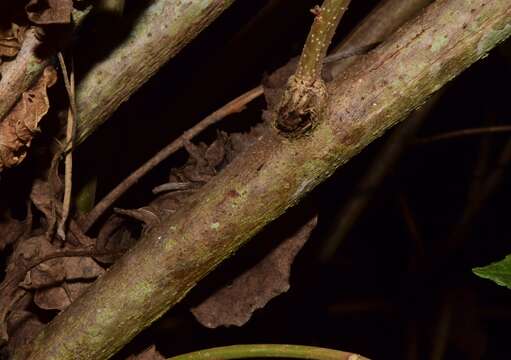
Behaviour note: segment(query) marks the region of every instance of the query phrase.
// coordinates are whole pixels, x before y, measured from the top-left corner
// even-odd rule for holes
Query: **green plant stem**
[[[335,31],[351,0],[325,0],[322,6],[314,9],[316,13],[314,21],[305,43],[299,62],[295,75],[300,78],[313,80],[321,77],[321,73],[323,62]]]
[[[82,216],[89,212],[94,206],[95,201],[96,197],[96,192],[98,179],[97,175],[93,175],[85,182],[78,191],[76,197],[75,202],[75,206],[80,216]]]
[[[294,345],[274,344],[252,344],[248,345],[237,345],[213,348],[194,352],[173,357],[167,360],[195,360],[218,359],[264,358],[268,357],[275,358],[313,359],[320,360],[361,360],[368,359],[359,355],[347,352],[319,347]]]
[[[274,123],[275,127],[280,130],[282,135],[296,138],[315,128],[321,120],[327,99],[327,91],[326,86],[321,76],[325,56],[338,24],[344,13],[350,0],[325,0],[321,7],[316,6],[312,11],[316,16],[306,41],[295,72],[288,80],[282,97],[279,106]]]

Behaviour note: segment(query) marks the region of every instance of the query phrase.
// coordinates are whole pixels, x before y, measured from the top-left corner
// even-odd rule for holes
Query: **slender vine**
[[[369,360],[363,356],[347,352],[325,348],[309,346],[276,344],[252,344],[248,345],[237,345],[213,348],[194,352],[173,357],[167,360],[186,360],[229,359],[260,358],[286,358],[303,359],[326,360]]]

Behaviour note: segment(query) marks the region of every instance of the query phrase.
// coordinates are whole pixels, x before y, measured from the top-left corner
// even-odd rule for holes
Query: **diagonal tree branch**
[[[127,38],[103,61],[95,65],[78,85],[76,98],[79,117],[77,126],[76,145],[80,144],[99,126],[107,120],[120,105],[125,101],[163,65],[174,56],[189,42],[218,16],[234,2],[234,0],[204,0],[196,1],[157,0],[151,3],[140,16]]]
[[[24,352],[18,352],[14,359],[106,359],[185,296],[197,282],[266,225],[299,201],[303,196],[387,129],[395,124],[442,86],[511,34],[511,0],[438,0],[415,20],[405,25],[385,43],[350,67],[343,76],[328,86],[330,98],[324,118],[309,136],[293,139],[284,138],[273,128],[231,163],[222,173],[194,195],[185,207],[145,234],[138,244],[124,255],[114,266],[67,309],[53,320]]]
[[[427,5],[433,2],[433,0],[409,0],[405,1],[399,0],[382,0],[360,24],[332,51],[346,50],[355,47],[360,48],[361,46],[375,44],[383,41],[391,34],[395,31],[405,22],[412,18]],[[330,71],[332,76],[335,77],[357,59],[353,57],[334,63]]]

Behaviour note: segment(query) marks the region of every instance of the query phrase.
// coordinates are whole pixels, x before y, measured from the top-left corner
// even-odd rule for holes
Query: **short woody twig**
[[[295,73],[288,80],[279,108],[276,121],[276,126],[284,135],[295,136],[307,132],[317,124],[325,106],[327,95],[326,87],[321,77],[321,72],[326,54],[338,24],[351,0],[325,0],[321,7],[317,6],[311,11],[316,16],[306,41]]]
[[[70,210],[72,190],[72,149],[74,141],[75,127],[77,116],[75,96],[74,65],[72,64],[70,73],[68,74],[67,68],[63,56],[61,52],[59,52],[58,57],[62,70],[65,85],[69,99],[68,120],[66,133],[65,158],[65,186],[62,217],[58,226],[57,234],[61,239],[65,240],[66,226]]]

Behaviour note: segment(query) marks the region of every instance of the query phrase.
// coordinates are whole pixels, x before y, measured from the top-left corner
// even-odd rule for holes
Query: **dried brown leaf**
[[[12,37],[8,36],[2,37],[1,33],[0,35],[0,57],[15,57],[20,49],[20,45],[16,39]]]
[[[289,237],[282,242],[257,264],[238,277],[229,285],[220,289],[196,307],[192,309],[192,313],[201,324],[209,328],[215,328],[219,326],[228,326],[233,325],[242,326],[249,320],[255,310],[263,307],[272,299],[289,289],[289,281],[291,266],[296,256],[307,240],[317,223],[317,216],[315,216]]]
[[[49,181],[44,181],[40,179],[36,179],[33,184],[31,189],[30,198],[32,202],[37,209],[42,212],[45,218],[46,224],[47,232],[51,233],[57,221],[56,207],[55,203],[57,200],[52,187]]]
[[[80,257],[59,257],[48,260],[34,267],[30,271],[25,272],[41,259],[63,251],[71,251],[79,249],[68,247],[60,248],[51,243],[45,236],[35,236],[18,243],[9,261],[6,278],[2,284],[2,289],[0,305],[7,307],[13,305],[13,300],[21,290],[35,290],[34,303],[42,309],[56,309],[61,310],[65,308],[73,301],[91,284],[92,280],[104,273],[104,269],[97,264],[92,258],[86,256]]]
[[[141,353],[137,355],[133,355],[129,356],[126,360],[165,360],[165,356],[164,358],[156,349],[155,345],[152,345]]]
[[[30,225],[26,222],[17,220],[8,215],[0,219],[0,252],[8,245],[13,243],[23,235],[27,230]]]
[[[228,143],[228,138],[227,134],[223,132],[219,132],[217,138],[207,149],[204,156],[208,163],[210,167],[215,168],[220,167],[225,160],[226,154],[226,146]]]
[[[11,58],[16,56],[21,47],[21,44],[23,40],[26,28],[18,25],[12,22],[7,28],[0,28],[0,59],[3,57]]]
[[[22,285],[25,289],[36,289],[34,300],[35,304],[43,309],[50,309],[63,310],[69,305],[90,285],[90,281],[104,273],[104,269],[99,266],[91,257],[61,257],[44,262],[28,272]],[[39,246],[38,253],[40,257],[57,252],[58,249],[48,242],[45,237],[41,237],[38,246]]]
[[[129,230],[126,225],[127,219],[121,215],[114,214],[108,219],[102,227],[98,235],[96,242],[96,249],[101,252],[109,252],[112,254],[106,255],[100,255],[94,256],[94,259],[105,264],[110,264],[114,262],[123,254],[125,250],[130,248],[135,243],[137,239]]]
[[[43,75],[30,90],[22,94],[22,98],[18,102],[11,111],[0,124],[0,170],[18,165],[25,158],[33,137],[39,130],[38,126],[41,119],[48,111],[49,107],[49,101],[47,95],[47,88],[51,86],[56,82],[57,76],[56,70],[50,66],[43,71]]]
[[[8,332],[10,335],[9,342],[7,348],[8,354],[13,354],[15,350],[31,342],[44,326],[44,325],[33,313],[23,310],[17,310],[10,313],[7,326]]]
[[[31,0],[25,8],[29,20],[39,25],[54,24],[61,24],[70,23],[71,19],[71,13],[73,4],[72,0]]]

